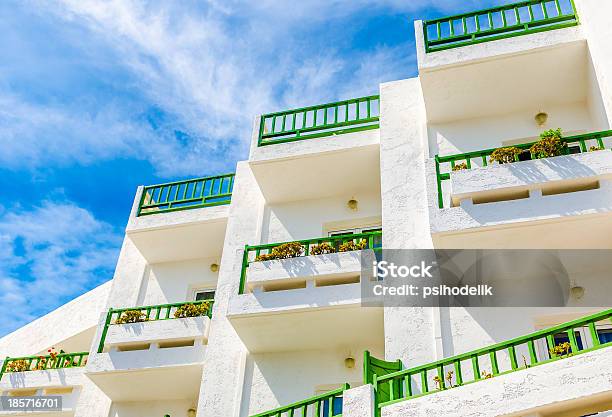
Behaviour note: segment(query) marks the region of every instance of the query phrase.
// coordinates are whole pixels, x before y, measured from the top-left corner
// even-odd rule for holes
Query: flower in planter
[[[592,152],[604,150],[604,147],[596,146],[592,146],[589,148],[589,152]]]
[[[355,243],[354,240],[350,240],[347,242],[340,245],[338,251],[341,252],[346,252],[365,249],[367,245],[367,241],[365,239],[361,239],[358,243]]]
[[[519,148],[515,147],[502,147],[504,148],[499,148],[494,151],[491,155],[490,160],[491,163],[496,162],[500,164],[503,164],[515,162],[520,154],[524,151]]]
[[[465,162],[460,162],[462,163],[455,164],[452,169],[454,171],[458,171],[468,169],[467,163]]]
[[[7,372],[21,372],[28,371],[29,369],[29,365],[27,361],[25,360],[12,360],[7,364],[6,369]]]
[[[177,308],[174,314],[174,318],[198,317],[207,315],[211,307],[210,303],[205,302],[200,304],[185,304]]]
[[[327,242],[324,242],[313,246],[310,250],[310,254],[313,255],[318,255],[334,253],[336,252],[336,248],[331,245]]]
[[[143,322],[147,320],[145,314],[139,310],[128,310],[121,313],[120,317],[115,321],[115,324],[121,324],[134,323]]]
[[[273,248],[270,253],[257,256],[255,262],[272,260],[279,259],[287,259],[301,256],[304,252],[304,247],[301,243],[297,242],[290,242],[279,245]]]
[[[540,136],[540,140],[531,146],[530,151],[533,158],[540,159],[562,155],[566,147],[566,143],[562,142],[562,130],[560,129],[553,129],[543,132]]]

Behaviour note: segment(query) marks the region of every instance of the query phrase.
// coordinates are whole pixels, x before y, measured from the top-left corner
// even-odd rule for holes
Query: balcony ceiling
[[[529,52],[483,60],[479,62],[440,68],[436,70],[422,71],[420,75],[429,123],[441,123],[482,117],[489,115],[501,115],[520,111],[526,108],[543,108],[549,104],[573,103],[586,101],[589,88],[589,64],[587,44],[583,41],[576,41],[539,49]]]
[[[262,192],[268,203],[277,203],[322,198],[365,190],[372,192],[380,192],[380,161],[378,144],[368,144],[368,145],[327,152],[314,153],[270,161],[263,161],[251,162],[251,166]]]

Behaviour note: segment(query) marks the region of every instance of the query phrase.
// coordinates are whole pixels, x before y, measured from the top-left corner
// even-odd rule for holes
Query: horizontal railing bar
[[[275,139],[271,140],[266,138],[260,138],[262,139],[258,146],[263,146],[275,144],[293,142],[323,137],[328,137],[343,134],[361,131],[377,129],[379,128],[379,124],[373,124],[371,125],[361,126],[353,128],[339,130],[327,131],[324,132],[306,135],[294,136],[286,138]]]
[[[183,200],[174,200],[170,202],[150,204],[144,205],[141,207],[146,208],[154,208],[164,206],[170,204],[184,204],[188,203],[197,202],[204,200],[216,198],[223,198],[232,196],[232,193],[225,193],[223,194],[214,194],[204,197],[195,198],[191,198]]]
[[[268,118],[292,114],[306,111],[319,110],[350,104],[354,104],[358,102],[364,102],[368,100],[376,100],[380,98],[379,94],[357,98],[351,99],[341,101],[322,104],[312,106],[293,109],[286,110],[262,115],[263,118]]]
[[[308,133],[309,132],[316,131],[338,127],[350,126],[358,124],[364,124],[378,122],[380,117],[371,117],[366,119],[359,119],[329,124],[312,126],[301,128],[276,132],[263,133],[261,137],[263,139],[287,135],[304,132]],[[329,134],[333,133],[333,131],[330,131]]]
[[[539,339],[548,335],[552,335],[586,325],[591,322],[597,322],[612,317],[612,308],[589,316],[578,319],[522,336],[517,338],[502,342],[479,349],[450,357],[412,368],[387,374],[383,376],[378,377],[376,381],[382,381],[395,378],[404,375],[417,373],[422,371],[434,369],[441,365],[449,365],[456,361],[469,359],[474,356],[478,356],[492,352],[506,349],[512,346],[520,345],[535,339]]]

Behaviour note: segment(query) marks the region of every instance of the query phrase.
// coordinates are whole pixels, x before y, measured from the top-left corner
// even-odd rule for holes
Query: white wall
[[[429,145],[430,158],[437,154],[446,155],[494,148],[515,143],[524,143],[537,140],[541,132],[548,129],[560,127],[568,135],[598,131],[602,126],[593,122],[593,117],[586,102],[579,102],[561,106],[544,106],[540,109],[531,105],[522,112],[439,124],[432,124],[428,126]],[[543,126],[539,126],[535,123],[534,116],[540,111],[545,111],[549,116],[548,122]]]
[[[283,352],[248,355],[244,380],[243,398],[240,416],[245,417],[314,396],[320,391],[327,391],[337,388],[346,382],[354,386],[362,384],[363,376],[363,351],[367,349],[376,357],[382,357],[384,350],[381,342],[365,346],[353,346],[340,349]],[[355,367],[351,369],[345,368],[344,361],[349,354],[355,359]],[[321,347],[325,347],[325,340],[321,339]]]
[[[331,198],[301,201],[282,204],[277,204],[266,206],[263,219],[261,241],[265,243],[271,243],[302,239],[325,237],[330,230],[340,230],[350,228],[381,225],[381,199],[379,193],[360,192],[360,193],[343,195]],[[347,206],[347,202],[351,199],[356,199],[358,203],[358,210],[352,211]]]
[[[150,265],[147,269],[142,287],[139,296],[139,305],[152,305],[181,302],[188,300],[193,300],[193,290],[196,288],[209,288],[214,290],[216,287],[218,272],[213,272],[209,269],[211,264],[219,264],[219,258],[213,257],[187,261],[158,263]]]

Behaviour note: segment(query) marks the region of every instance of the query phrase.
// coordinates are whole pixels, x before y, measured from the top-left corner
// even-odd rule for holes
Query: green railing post
[[[107,314],[101,336],[100,342],[98,348],[98,353],[102,353],[103,352],[104,344],[107,332],[112,320],[113,309],[111,307],[107,313]]]

